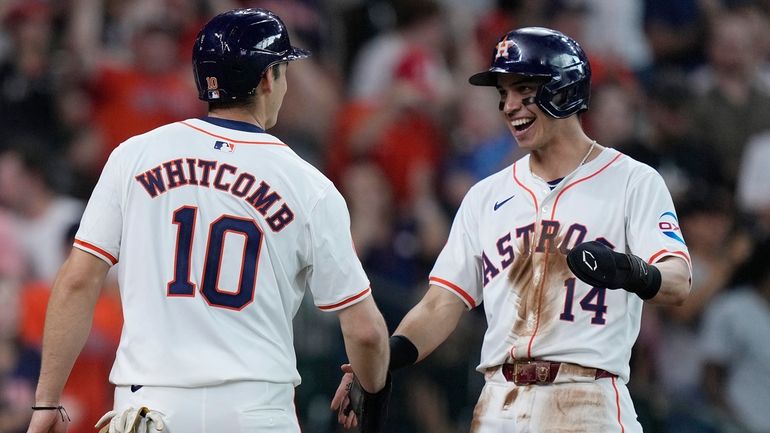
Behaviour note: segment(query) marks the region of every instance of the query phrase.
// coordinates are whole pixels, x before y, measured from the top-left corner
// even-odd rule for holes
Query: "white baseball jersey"
[[[292,322],[306,289],[310,289],[317,308],[329,311],[343,308],[370,296],[369,282],[353,249],[346,203],[330,181],[276,138],[250,124],[207,117],[174,123],[127,140],[112,153],[88,204],[74,245],[112,264],[120,262],[118,271],[125,323],[110,380],[117,385],[202,386],[242,380],[253,380],[299,384],[293,340]]]
[[[592,287],[576,278],[566,265],[566,254],[574,246],[585,241],[600,240],[620,252],[630,252],[652,263],[673,255],[689,261],[688,251],[680,232],[672,200],[661,177],[651,168],[613,149],[604,149],[598,157],[577,169],[551,189],[548,183],[531,174],[528,154],[509,167],[479,182],[466,195],[455,218],[448,240],[431,273],[430,283],[454,292],[470,309],[484,302],[488,325],[481,353],[480,371],[517,359],[537,359],[567,362],[606,370],[628,380],[631,349],[638,335],[643,301],[636,295],[626,291]]]

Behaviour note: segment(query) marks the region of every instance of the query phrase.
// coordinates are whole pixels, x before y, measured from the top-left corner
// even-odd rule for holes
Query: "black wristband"
[[[390,361],[388,369],[392,371],[408,366],[412,365],[418,360],[419,353],[415,345],[406,337],[402,335],[394,335],[389,338],[390,356]]]
[[[662,281],[662,277],[660,272],[657,267],[648,264],[639,257],[634,255],[628,255],[629,261],[631,265],[631,271],[628,278],[628,289],[639,296],[641,299],[646,300],[652,299],[659,292]]]
[[[71,421],[71,420],[66,410],[63,406],[59,405],[60,406],[31,406],[32,411],[43,410],[57,410],[59,413],[62,419],[62,421],[65,421],[65,415],[66,417],[66,421]]]

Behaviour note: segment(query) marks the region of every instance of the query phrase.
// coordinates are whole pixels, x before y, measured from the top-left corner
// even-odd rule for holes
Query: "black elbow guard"
[[[597,241],[581,243],[567,254],[567,262],[570,269],[580,280],[595,287],[605,287],[611,289],[617,289],[621,288],[636,294],[643,300],[652,299],[660,290],[662,279],[660,272],[655,266],[650,265],[637,256],[615,252],[605,245]]]

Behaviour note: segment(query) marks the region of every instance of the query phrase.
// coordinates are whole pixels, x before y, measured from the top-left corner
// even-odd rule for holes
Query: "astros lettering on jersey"
[[[430,282],[453,292],[471,309],[484,302],[489,327],[483,341],[479,371],[518,359],[539,359],[567,362],[610,371],[628,382],[631,348],[638,335],[643,301],[634,293],[590,286],[576,278],[567,267],[565,256],[570,249],[584,241],[599,240],[619,252],[631,252],[652,263],[668,256],[678,256],[690,263],[688,251],[679,229],[673,203],[662,178],[650,167],[608,148],[596,158],[575,170],[554,188],[530,172],[528,154],[509,167],[479,182],[466,195],[455,218],[448,241],[431,272]]]
[[[292,321],[306,289],[310,289],[316,305],[323,310],[338,310],[366,298],[370,293],[368,280],[354,252],[345,201],[330,181],[276,138],[252,124],[207,117],[177,122],[129,139],[113,152],[93,193],[76,236],[75,246],[115,265],[120,259],[118,275],[126,320],[110,380],[117,385],[204,386],[239,380],[300,383],[293,346]]]

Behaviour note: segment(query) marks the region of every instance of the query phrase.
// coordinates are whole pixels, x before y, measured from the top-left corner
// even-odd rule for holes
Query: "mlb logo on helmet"
[[[220,93],[218,89],[218,81],[216,77],[210,76],[206,78],[207,86],[207,90],[209,99],[220,99]]]
[[[234,151],[234,144],[223,141],[216,141],[214,144],[214,149],[226,152],[231,153]]]

